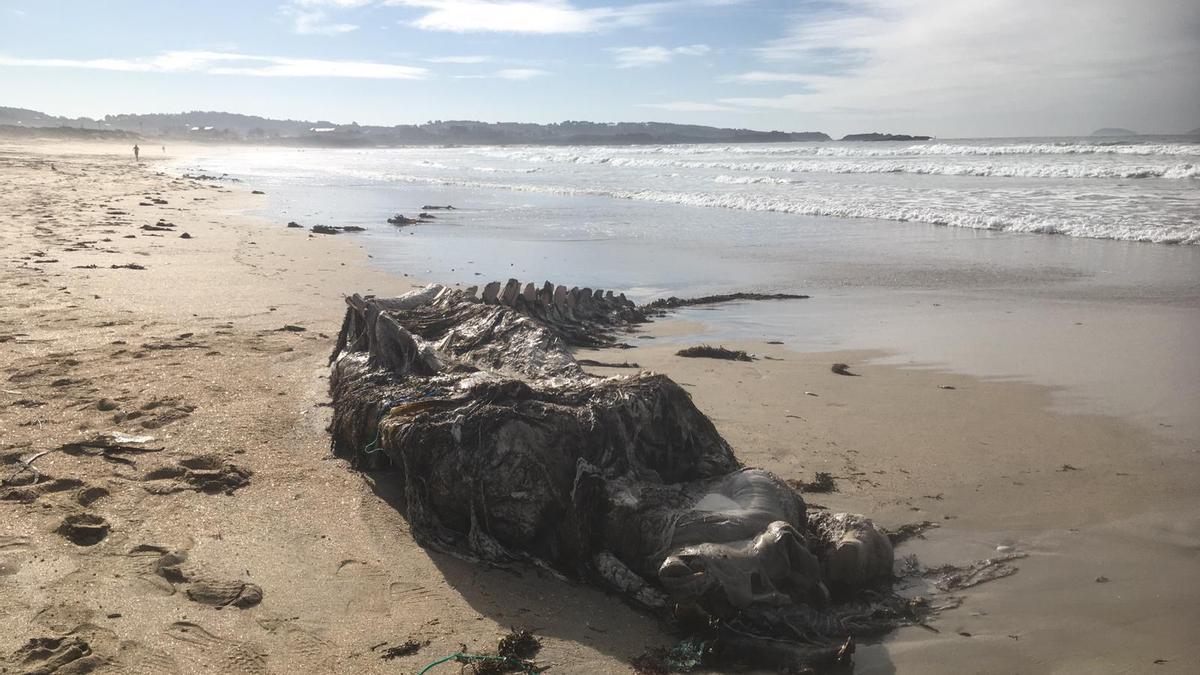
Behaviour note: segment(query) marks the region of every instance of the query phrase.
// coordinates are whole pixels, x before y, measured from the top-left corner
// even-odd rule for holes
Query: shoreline
[[[24,628],[0,639],[0,654],[10,654],[29,638],[76,631],[112,666],[154,662],[258,672],[285,670],[411,671],[466,644],[485,649],[512,624],[537,630],[547,645],[538,660],[563,671],[628,672],[627,659],[669,639],[654,622],[597,591],[527,575],[517,578],[423,550],[410,540],[403,518],[327,448],[325,364],[348,292],[398,294],[419,284],[375,269],[352,237],[324,237],[245,215],[257,205],[249,184],[205,186],[136,168],[118,148],[0,145],[4,205],[13,219],[0,230],[5,266],[0,331],[6,337],[0,417],[5,462],[103,431],[144,432],[165,450],[133,458],[134,466],[55,452],[36,464],[47,475],[84,481],[71,491],[38,494],[31,502],[0,501],[1,620]],[[860,649],[857,672],[1011,670],[1114,671],[1146,668],[1162,657],[1162,672],[1184,672],[1200,655],[1188,629],[1198,623],[1199,575],[1190,564],[1200,538],[1192,487],[1200,473],[1187,439],[1156,434],[1117,417],[1052,412],[1051,387],[880,363],[881,351],[800,352],[749,341],[723,343],[779,359],[746,364],[675,358],[672,346],[638,340],[637,349],[588,355],[599,360],[630,360],[670,375],[686,387],[744,461],[795,479],[828,470],[840,476],[838,493],[810,496],[814,503],[868,514],[886,527],[933,519],[942,526],[900,548],[929,564],[973,561],[1002,544],[1029,553],[1017,575],[966,591],[966,604],[937,617],[938,635],[908,628]],[[192,576],[252,580],[264,590],[260,606],[218,611],[189,600],[183,588],[165,589],[130,550],[149,543],[186,552]],[[252,471],[248,484],[229,494],[150,493],[148,473],[190,457],[212,456]],[[53,533],[65,516],[82,511],[101,514],[112,527],[106,540],[78,548]],[[382,661],[371,645],[429,640],[419,653],[396,662]],[[664,336],[690,329],[675,319],[650,324],[647,334]],[[829,373],[833,359],[855,364],[856,379]],[[176,223],[172,233],[140,230],[160,218]],[[77,491],[99,487],[108,493],[84,506]],[[164,206],[136,207],[150,193],[167,200]],[[98,409],[101,398],[118,404],[115,410]],[[145,270],[107,267],[133,262]]]

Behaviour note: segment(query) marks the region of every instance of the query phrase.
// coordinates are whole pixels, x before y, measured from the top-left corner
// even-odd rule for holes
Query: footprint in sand
[[[108,535],[111,528],[108,522],[101,516],[90,513],[79,513],[66,516],[55,532],[79,546],[93,546],[104,540]]]
[[[225,461],[214,454],[181,459],[177,464],[153,469],[141,479],[148,484],[144,488],[153,494],[165,495],[187,490],[194,490],[209,494],[223,493],[231,496],[237,489],[248,486],[253,472],[247,469]]]
[[[314,622],[307,622],[291,618],[260,618],[257,622],[264,629],[281,639],[284,645],[282,650],[273,650],[273,654],[278,654],[290,664],[301,667],[308,672],[330,672],[337,659],[338,646],[320,636],[322,628]]]
[[[76,479],[57,479],[41,474],[40,479],[36,484],[14,485],[7,487],[0,487],[0,501],[13,501],[23,503],[32,503],[44,495],[73,490],[84,486],[83,481]],[[34,476],[30,476],[31,481]]]
[[[379,567],[357,560],[344,560],[339,564],[335,577],[339,590],[337,597],[342,598],[343,610],[346,614],[356,614],[361,613],[388,616],[391,610],[387,590],[389,575]]]
[[[214,634],[198,624],[186,621],[172,623],[165,631],[171,637],[183,643],[195,646],[200,652],[192,663],[209,665],[214,672],[235,673],[268,673],[266,652],[257,644],[224,638]]]
[[[122,641],[114,663],[117,672],[133,675],[171,675],[181,672],[178,665],[172,656],[168,653],[154,649],[137,641]]]
[[[11,666],[15,672],[32,674],[69,673],[88,673],[102,665],[104,660],[93,654],[91,646],[82,637],[74,635],[67,635],[58,637],[40,637],[30,639],[4,661],[7,666]],[[0,670],[7,671],[7,667]]]
[[[95,614],[93,610],[85,606],[69,602],[48,605],[37,612],[33,617],[33,621],[56,632],[67,633],[76,627],[91,621]]]
[[[140,559],[138,565],[141,579],[166,595],[174,594],[177,583],[182,585],[187,599],[219,609],[229,607],[244,609],[258,605],[263,600],[263,589],[256,584],[247,581],[218,579],[196,571],[189,564],[186,550],[170,550],[164,547],[144,543],[130,551],[129,556]]]

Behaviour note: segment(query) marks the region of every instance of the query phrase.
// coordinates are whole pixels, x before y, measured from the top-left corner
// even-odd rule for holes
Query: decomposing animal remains
[[[887,535],[864,516],[807,510],[801,494],[770,472],[745,466],[682,387],[664,375],[643,372],[606,377],[586,373],[572,355],[571,346],[616,345],[615,332],[646,320],[654,312],[610,292],[510,282],[457,291],[436,284],[391,300],[351,296],[332,362],[332,443],[335,453],[363,469],[392,469],[381,480],[397,480],[414,537],[424,546],[495,565],[530,564],[564,577],[608,587],[635,605],[687,626],[704,639],[707,658],[781,667],[829,665],[849,658],[854,638],[917,620],[923,606],[891,593],[893,550]]]

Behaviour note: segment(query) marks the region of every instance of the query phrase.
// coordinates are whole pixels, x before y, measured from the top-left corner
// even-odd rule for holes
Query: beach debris
[[[298,228],[302,229],[303,227],[302,225],[294,221],[289,221],[286,226],[288,228]]]
[[[124,264],[116,264],[110,265],[110,269],[121,269],[140,270],[144,270],[147,268],[145,266],[135,263],[128,263]]]
[[[811,391],[805,391],[804,393],[806,396],[817,397],[820,395],[816,393]]]
[[[1057,471],[1060,472],[1077,471],[1081,470],[1079,468],[1074,466],[1070,464],[1063,464]]]
[[[119,440],[115,434],[100,434],[88,440],[68,443],[60,446],[57,450],[73,456],[97,456],[110,462],[131,465],[135,462],[123,456],[160,452],[165,448],[159,447],[146,447],[141,444],[149,441],[137,440],[141,437],[122,437],[130,440]]]
[[[251,194],[256,195],[262,195],[266,194],[264,191],[260,190],[253,190],[252,189]]]
[[[701,666],[711,651],[711,646],[699,638],[688,638],[669,648],[657,647],[649,650],[631,660],[630,664],[638,675],[666,675],[670,673],[683,673],[690,672]]]
[[[397,226],[403,226],[415,224],[421,222],[420,219],[416,219],[407,217],[402,214],[397,214],[387,219],[387,223]]]
[[[834,363],[831,367],[831,371],[835,374],[846,376],[860,376],[857,374],[849,371],[849,366],[844,363]]]
[[[315,225],[310,228],[311,232],[318,234],[336,235],[340,233],[340,229],[336,227],[324,225]]]
[[[154,440],[154,436],[148,435],[131,435],[117,432],[106,435],[116,443],[131,444],[140,444],[147,443]]]
[[[722,346],[700,345],[682,349],[676,352],[677,356],[689,358],[708,358],[730,360],[749,362],[754,360],[754,357],[744,351],[738,350],[731,350]]]
[[[187,232],[183,232],[180,236],[181,239],[191,239],[194,237]]]
[[[1098,583],[1107,583],[1111,580],[1109,578],[1103,575],[1102,575],[1095,578],[1095,582]]]
[[[781,345],[786,344],[782,341],[776,340],[770,340],[772,341],[767,341],[766,344],[773,345]]]
[[[288,324],[274,330],[277,332],[305,332],[307,329],[301,326],[290,324]]]
[[[42,457],[57,450],[53,449],[37,453],[27,459],[16,457],[14,462],[21,466],[12,474],[7,478],[0,482],[0,484],[7,485],[19,485],[17,478],[24,473],[30,473],[33,480],[25,485],[36,485],[41,481],[43,474],[33,464]]]
[[[460,290],[434,284],[395,298],[351,296],[331,361],[332,449],[358,470],[404,468],[378,475],[393,483],[414,539],[424,546],[469,560],[509,568],[530,564],[553,575],[606,588],[647,610],[705,617],[687,636],[711,642],[714,654],[733,663],[769,660],[795,667],[849,658],[848,638],[919,622],[928,609],[891,591],[892,549],[888,536],[865,517],[810,508],[800,493],[768,471],[745,467],[682,386],[663,375],[644,372],[597,378],[583,371],[571,347],[596,340],[590,326],[612,330],[645,318],[635,304],[611,292],[520,284],[516,280]],[[477,662],[462,651],[441,661]]]
[[[955,386],[949,385],[938,385],[939,390],[940,389],[947,390],[955,390],[956,388]]]
[[[929,530],[940,526],[930,521],[922,521],[917,523],[911,523],[905,524],[893,529],[884,529],[885,533],[895,547],[911,538],[925,539],[924,533]]]
[[[652,311],[659,310],[666,310],[701,305],[713,304],[737,301],[746,301],[807,299],[811,296],[785,293],[766,294],[758,293],[736,292],[738,293],[705,296],[694,298],[685,298],[672,297],[656,300],[646,305],[645,309]]]
[[[418,218],[423,220],[436,219],[436,217],[431,214],[425,212],[421,212],[418,214]]]
[[[497,654],[501,656],[528,659],[536,655],[542,646],[540,640],[529,630],[519,630],[515,628],[498,640]]]
[[[431,643],[427,640],[420,642],[410,639],[400,644],[384,649],[380,654],[380,658],[384,660],[392,660],[408,656],[415,654],[423,648]],[[370,648],[373,651],[386,646],[388,642],[384,642]]]
[[[636,363],[626,362],[622,362],[618,363],[614,362],[604,362],[591,359],[578,359],[577,361],[581,366],[615,368],[640,368],[640,365]]]
[[[837,490],[836,484],[832,475],[827,472],[815,472],[813,481],[809,482],[793,479],[787,481],[789,485],[803,493],[829,493]]]
[[[935,586],[943,592],[966,589],[987,582],[1013,575],[1018,571],[1017,567],[1011,564],[1012,561],[1027,557],[1026,553],[1013,552],[982,560],[963,566],[945,565],[927,570],[925,576],[938,576]]]

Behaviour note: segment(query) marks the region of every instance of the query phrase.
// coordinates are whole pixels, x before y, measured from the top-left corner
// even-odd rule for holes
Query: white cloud
[[[577,7],[568,0],[382,0],[385,5],[416,8],[425,12],[410,24],[423,30],[458,32],[503,32],[537,34],[562,34],[595,32],[614,28],[645,25],[657,16],[669,12],[708,7],[738,4],[745,0],[672,0],[638,3],[621,6]]]
[[[491,56],[483,55],[462,55],[458,56],[451,56],[433,57],[422,59],[425,61],[431,63],[470,64],[477,64],[489,62],[493,60]]]
[[[531,68],[515,68],[511,69],[504,69],[488,74],[480,74],[482,73],[452,75],[450,79],[461,79],[465,80],[486,79],[528,80],[550,75],[549,71]]]
[[[719,81],[726,82],[734,82],[746,84],[767,83],[785,82],[802,83],[807,82],[812,79],[812,76],[803,74],[793,73],[758,71],[753,71],[722,77]]]
[[[307,77],[397,79],[424,79],[430,75],[426,68],[364,61],[344,61],[241,54],[228,52],[184,51],[172,51],[152,57],[128,59],[38,59],[18,58],[0,55],[0,66],[13,66],[86,69],[131,72],[164,73],[191,73],[264,77]]]
[[[653,103],[635,104],[636,107],[649,108],[679,112],[718,112],[733,111],[737,109],[729,106],[706,102],[686,101],[673,101],[675,102]]]
[[[508,32],[544,34],[589,32],[595,29],[605,13],[601,9],[580,9],[563,0],[389,0],[386,4],[418,8],[427,11],[411,23],[416,27],[427,30],[459,32]]]
[[[617,62],[618,67],[622,68],[643,67],[663,64],[669,62],[677,55],[690,56],[701,56],[710,52],[711,48],[707,45],[701,44],[669,48],[661,46],[637,47],[618,47],[609,49]]]
[[[326,6],[341,8],[352,8],[365,6],[373,3],[376,0],[293,0],[293,3],[300,6],[307,6],[311,7]]]
[[[515,68],[513,69],[503,69],[497,72],[495,76],[503,79],[516,80],[527,80],[548,75],[550,73],[544,70],[531,68]]]
[[[318,10],[311,11],[297,10],[290,10],[286,13],[293,19],[293,32],[302,35],[337,35],[351,32],[358,29],[357,25],[345,23],[336,23],[330,22],[325,11]]]
[[[1131,126],[1143,130],[1189,128],[1200,113],[1200,77],[1196,76],[1200,55],[1200,3],[1174,0],[996,0],[948,3],[940,0],[840,0],[828,11],[796,16],[786,35],[763,46],[757,53],[776,67],[792,63],[794,80],[746,77],[741,81],[793,81],[804,85],[804,91],[777,97],[721,99],[725,103],[806,113],[817,124],[849,118],[944,134],[1013,133],[1083,133],[1100,126]]]

